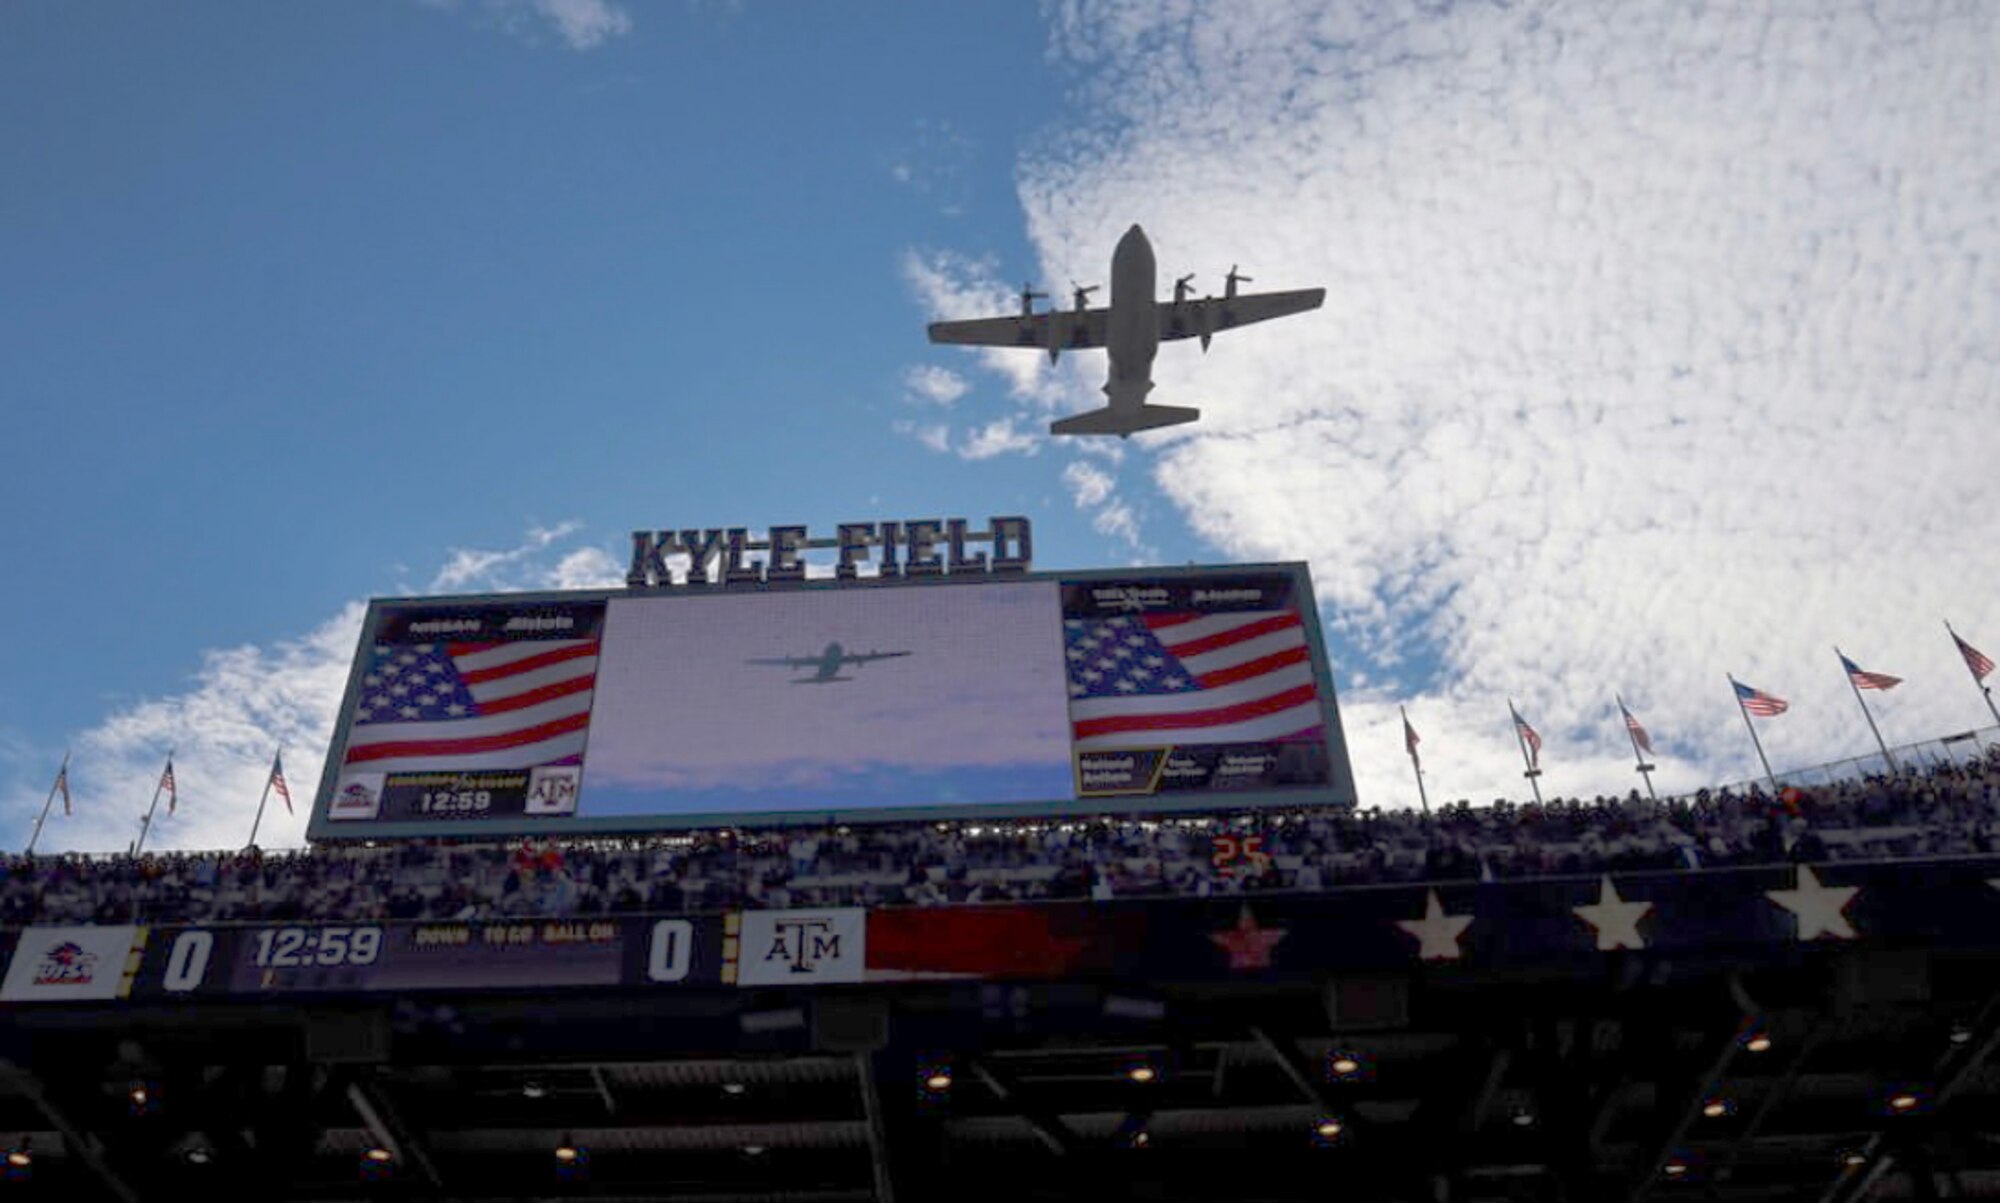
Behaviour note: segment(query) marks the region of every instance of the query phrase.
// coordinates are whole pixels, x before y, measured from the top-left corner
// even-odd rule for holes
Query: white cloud
[[[619,587],[624,584],[626,566],[599,546],[577,548],[564,555],[548,574],[548,587],[563,590]]]
[[[1089,514],[1093,529],[1122,543],[1127,553],[1142,549],[1140,522],[1132,506],[1116,494],[1116,477],[1088,460],[1078,459],[1065,466],[1061,477],[1077,508]]]
[[[430,592],[447,593],[507,588],[503,582],[513,578],[523,563],[580,529],[579,522],[563,522],[552,528],[531,527],[520,546],[502,550],[453,548],[446,563],[431,579],[428,588]]]
[[[609,40],[629,33],[633,26],[631,16],[623,7],[608,0],[484,0],[483,9],[489,19],[506,31],[532,43],[551,31],[571,48],[580,51],[594,49]],[[459,8],[459,0],[418,0],[424,7],[448,11]]]
[[[948,407],[964,396],[971,385],[958,373],[936,365],[919,365],[906,368],[903,378],[905,389],[911,397],[942,407]]]
[[[1042,263],[1091,262],[1135,219],[1152,234],[1163,279],[1196,268],[1210,287],[1236,262],[1264,288],[1328,287],[1324,311],[1161,351],[1154,401],[1202,405],[1204,420],[1155,452],[1153,479],[1195,531],[1229,559],[1310,559],[1346,681],[1372,682],[1343,699],[1365,799],[1414,800],[1393,704],[1408,699],[1443,794],[1525,795],[1505,706],[1511,690],[1548,740],[1546,790],[1573,793],[1636,786],[1610,696],[1620,688],[1662,741],[1662,788],[1750,777],[1757,767],[1723,675],[1730,671],[1795,703],[1761,728],[1779,769],[1867,751],[1872,744],[1828,644],[1909,683],[1871,700],[1892,743],[1990,722],[1937,620],[1950,615],[1974,642],[2000,646],[2000,610],[1984,585],[2000,576],[2000,512],[1989,501],[2000,291],[2000,85],[1989,65],[2000,9],[1969,2],[1880,7],[1429,5],[1161,6],[1139,0],[1075,0],[1050,10],[1058,56],[1086,70],[1085,123],[1022,163],[1019,189]]]
[[[303,636],[208,651],[188,688],[126,705],[75,738],[70,777],[76,813],[65,819],[57,806],[41,837],[40,849],[124,850],[134,838],[170,751],[174,759],[179,804],[171,817],[162,799],[147,848],[240,848],[247,840],[274,750],[283,745],[285,770],[297,812],[289,816],[275,794],[269,801],[257,842],[266,848],[300,845],[360,633],[366,603],[355,599]],[[472,586],[492,592],[616,585],[623,570],[601,547],[563,547],[580,528],[574,522],[530,530],[519,546],[498,551],[455,549],[435,578],[449,588]],[[23,841],[43,803],[47,783],[6,799],[3,809],[19,822]],[[57,757],[42,753],[51,774]],[[26,753],[10,752],[11,757],[28,763]]]
[[[912,438],[933,452],[944,454],[950,451],[950,427],[942,423],[919,423],[900,419],[891,424],[896,433]]]
[[[1088,509],[1101,505],[1110,498],[1115,486],[1115,479],[1108,473],[1092,464],[1082,461],[1074,461],[1064,467],[1062,478],[1078,508]]]
[[[1022,432],[1016,428],[1016,418],[1009,417],[991,421],[971,432],[957,448],[958,454],[966,460],[982,460],[1009,453],[1033,454],[1039,449],[1040,441],[1036,436]]]
[[[948,252],[919,253],[912,250],[904,255],[903,272],[906,280],[933,320],[966,320],[1019,313],[1020,295],[998,278],[994,261]],[[1045,354],[1016,347],[976,347],[977,362],[1005,380],[1013,398],[1052,410],[1063,395],[1063,386]],[[963,352],[958,348],[949,348],[955,355]]]
[[[1115,499],[1099,507],[1092,517],[1092,526],[1097,532],[1117,539],[1130,546],[1137,546],[1140,539],[1139,525],[1132,509],[1125,501]]]
[[[584,50],[594,48],[610,38],[624,35],[632,29],[632,20],[627,12],[605,0],[530,0],[529,7],[539,16],[551,24],[573,49]]]

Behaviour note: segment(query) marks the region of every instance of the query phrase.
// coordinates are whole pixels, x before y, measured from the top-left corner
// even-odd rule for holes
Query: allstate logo
[[[36,969],[33,981],[36,986],[75,986],[88,984],[93,980],[98,957],[72,941],[65,941],[49,949]]]

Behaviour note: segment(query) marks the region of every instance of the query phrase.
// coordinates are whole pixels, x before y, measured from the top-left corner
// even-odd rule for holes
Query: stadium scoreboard
[[[1353,804],[1353,783],[1307,570],[1303,564],[1043,573],[982,568],[979,572],[679,585],[650,574],[625,590],[374,600],[367,615],[308,831],[313,840],[613,834],[703,827]]]

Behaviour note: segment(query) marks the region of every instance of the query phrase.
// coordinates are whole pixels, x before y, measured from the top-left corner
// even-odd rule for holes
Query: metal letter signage
[[[964,518],[850,523],[838,524],[836,537],[810,537],[805,526],[783,525],[770,527],[765,538],[753,541],[748,528],[634,530],[631,534],[632,550],[626,583],[629,588],[790,583],[808,579],[803,551],[835,550],[834,580],[859,580],[859,564],[874,561],[879,577],[966,575],[1019,575],[1028,571],[1033,554],[1030,520],[1023,516],[995,516],[985,530],[972,530]],[[967,555],[967,544],[990,544],[991,552]],[[764,552],[762,562],[746,561],[747,551]]]

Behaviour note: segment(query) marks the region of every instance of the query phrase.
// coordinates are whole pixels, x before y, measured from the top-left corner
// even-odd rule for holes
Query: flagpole
[[[1399,712],[1402,717],[1406,739],[1406,749],[1409,753],[1420,797],[1420,805],[1424,815],[1429,816],[1427,797],[1422,772],[1415,749],[1408,740],[1412,730],[1407,718],[1406,708],[1399,704]]]
[[[1657,796],[1650,778],[1650,773],[1657,767],[1645,761],[1638,742],[1637,733],[1633,728],[1629,713],[1622,701],[1622,695],[1614,695],[1620,710],[1621,718],[1625,723],[1638,771],[1644,779],[1650,799],[1657,801]]]
[[[142,821],[141,831],[133,849],[132,854],[135,858],[143,852],[143,847],[155,814],[159,798],[165,787],[166,779],[164,773],[156,783],[156,788],[148,810]],[[171,750],[166,765],[171,766],[175,750]]]
[[[261,820],[271,789],[271,785],[275,775],[276,768],[280,761],[282,750],[282,744],[274,757],[273,769],[267,776],[255,817],[247,846],[255,849],[255,839],[261,824]]]
[[[59,787],[66,785],[66,769],[71,753],[66,749],[58,776],[52,784],[50,791],[23,854],[31,857]]]
[[[1537,806],[1541,804],[1543,800],[1539,789],[1538,778],[1542,773],[1535,765],[1528,751],[1519,715],[1509,698],[1510,714],[1514,721],[1514,727],[1526,770],[1524,776],[1529,780]]]
[[[1987,704],[1994,717],[1996,724],[2000,724],[2000,706],[1996,706],[1992,688],[1985,685],[1968,660],[1966,666],[1974,681],[1976,687],[1980,689]],[[1956,633],[1947,619],[1945,624],[1961,654],[1961,659],[1964,660],[1964,650],[1966,646]]]
[[[1836,656],[1842,660],[1843,675],[1847,676],[1851,689],[1883,756],[1891,775],[1900,775],[1900,769],[1890,752],[1869,709],[1866,705],[1852,674],[1845,671],[1849,662],[1835,645]]]
[[[1726,674],[1732,686],[1732,694],[1738,702],[1740,712],[1744,720],[1766,774],[1774,795],[1778,792],[1779,788],[1746,707],[1742,695],[1736,688],[1738,684],[1732,675]]]

